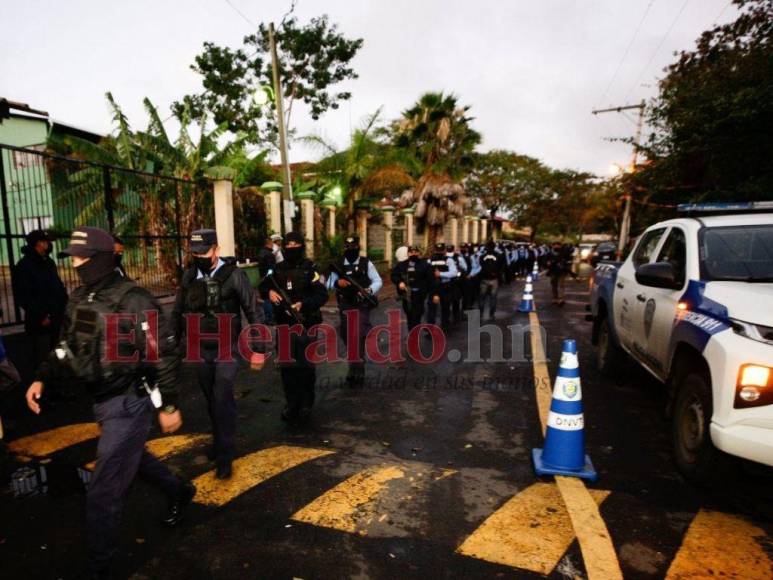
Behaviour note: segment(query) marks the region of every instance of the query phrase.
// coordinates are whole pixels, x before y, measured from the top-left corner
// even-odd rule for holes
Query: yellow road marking
[[[95,423],[81,423],[61,427],[32,435],[11,442],[8,446],[11,452],[24,458],[31,458],[44,457],[63,449],[98,437],[100,433],[99,426]]]
[[[575,538],[571,520],[563,504],[560,491],[555,484],[537,483],[517,494],[484,521],[463,543],[456,551],[461,554],[499,564],[547,575],[551,573]],[[591,495],[598,505],[611,493],[601,490],[592,490]]]
[[[279,446],[261,450],[237,459],[233,463],[233,476],[227,480],[216,480],[214,470],[200,476],[193,481],[198,489],[194,501],[206,505],[221,506],[266,480],[307,461],[335,453],[334,451],[290,446]]]
[[[393,465],[367,469],[349,478],[328,491],[291,516],[293,520],[352,533],[367,535],[361,524],[374,516],[371,504],[375,497],[387,487],[390,481],[405,477],[404,468]]]
[[[167,436],[147,441],[145,446],[148,451],[160,459],[164,459],[171,456],[185,451],[193,447],[203,444],[206,440],[211,440],[211,436],[200,434],[189,434],[185,435],[177,435]],[[96,461],[92,461],[84,466],[85,469],[94,470]]]
[[[673,580],[689,578],[723,577],[730,578],[773,578],[773,569],[770,560],[760,542],[766,539],[766,532],[737,516],[714,511],[700,510],[692,522],[683,540],[682,545],[668,571],[666,578]]]
[[[579,543],[588,577],[609,580],[623,577],[615,550],[605,523],[601,517],[598,505],[581,479],[556,475],[555,480],[570,518]],[[539,320],[536,312],[531,312],[529,316],[536,395],[537,402],[542,429],[544,436],[551,397],[549,372],[547,367],[544,347],[542,343]]]

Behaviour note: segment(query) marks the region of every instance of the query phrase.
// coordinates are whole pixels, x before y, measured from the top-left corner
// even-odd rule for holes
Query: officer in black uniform
[[[391,278],[401,296],[409,295],[404,302],[404,309],[406,313],[408,332],[420,324],[424,309],[424,303],[430,289],[434,283],[433,273],[427,261],[421,259],[418,247],[412,244],[409,248],[409,255],[408,260],[399,263],[392,269]]]
[[[70,244],[59,256],[69,256],[82,283],[72,294],[64,316],[61,340],[37,372],[35,381],[26,392],[27,404],[34,413],[40,414],[44,386],[57,379],[74,379],[83,384],[94,398],[94,413],[101,430],[97,450],[96,466],[88,488],[86,503],[86,515],[89,567],[94,578],[108,578],[110,563],[117,546],[122,507],[130,485],[137,474],[160,487],[170,499],[170,507],[164,523],[172,527],[181,521],[184,509],[195,495],[195,486],[182,481],[145,448],[153,416],[157,415],[162,431],[167,434],[177,431],[182,424],[181,412],[176,407],[177,395],[176,378],[179,362],[172,333],[168,329],[161,307],[150,293],[116,271],[113,238],[106,231],[90,227],[79,227],[73,231]],[[118,332],[117,338],[111,340],[112,330]]]
[[[216,462],[216,478],[226,479],[232,476],[232,461],[235,456],[236,411],[233,387],[239,364],[238,340],[242,327],[242,311],[250,326],[261,321],[254,292],[245,273],[238,268],[234,258],[221,258],[215,229],[204,229],[191,232],[190,247],[193,259],[183,275],[173,311],[176,335],[180,341],[186,333],[189,339],[192,325],[197,323],[200,334],[216,335],[221,325],[230,322],[231,334],[215,339],[202,337],[199,343],[198,381],[206,399],[213,430],[213,446],[208,456]],[[220,340],[228,342],[226,360],[218,360]],[[260,369],[263,363],[258,356],[249,361],[253,369]],[[188,356],[194,356],[189,350]]]
[[[490,318],[494,318],[497,305],[498,292],[504,275],[504,271],[506,266],[504,257],[501,253],[497,251],[493,241],[489,240],[486,244],[485,249],[479,260],[481,271],[481,276],[479,302],[479,309],[482,320],[487,301],[489,304],[489,312]]]
[[[447,257],[444,243],[436,243],[434,252],[428,261],[433,273],[434,282],[428,302],[427,319],[428,324],[435,324],[438,306],[441,311],[441,323],[443,330],[448,330],[450,322],[451,298],[451,283],[457,276],[457,271],[453,258]]]
[[[331,271],[328,281],[328,289],[335,289],[340,318],[340,326],[339,331],[348,356],[350,336],[348,331],[347,316],[356,316],[358,322],[357,357],[361,362],[350,361],[346,380],[350,387],[357,388],[364,386],[365,374],[365,343],[367,335],[371,328],[370,313],[372,307],[356,286]],[[358,236],[348,236],[345,240],[344,256],[335,262],[338,269],[352,279],[371,296],[375,296],[382,286],[383,282],[374,264],[366,256],[360,256],[360,241]]]
[[[259,289],[262,299],[272,301],[277,327],[277,349],[280,356],[279,346],[281,333],[286,332],[292,327],[300,324],[304,330],[300,333],[289,333],[289,354],[292,360],[275,360],[279,367],[286,401],[286,405],[281,418],[294,427],[308,423],[315,398],[315,386],[316,376],[314,364],[307,359],[305,350],[311,340],[307,332],[309,328],[322,322],[321,307],[327,302],[328,294],[314,263],[304,257],[304,239],[298,232],[291,232],[286,235],[282,250],[283,260],[275,265],[275,270],[262,280]]]

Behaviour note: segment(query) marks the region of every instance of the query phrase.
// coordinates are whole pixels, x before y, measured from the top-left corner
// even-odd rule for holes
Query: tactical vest
[[[278,264],[273,274],[273,276],[277,283],[286,293],[292,303],[302,302],[309,294],[314,277],[319,275],[315,272],[314,263],[307,259],[301,262],[296,266],[292,267],[285,261]],[[304,325],[309,326],[322,322],[321,312],[318,311],[314,313],[306,313],[303,315]]]
[[[104,339],[105,316],[117,312],[121,302],[126,295],[139,287],[134,281],[119,277],[116,283],[90,290],[84,287],[77,288],[71,296],[68,308],[68,324],[65,330],[65,338],[56,349],[56,354],[64,363],[68,365],[76,377],[90,386],[112,378],[119,368],[125,373],[127,369],[125,365],[121,367],[103,362],[105,341]]]
[[[417,268],[418,260],[411,261],[409,258],[406,268],[406,285],[412,288],[416,288],[418,285],[418,277]]]
[[[462,254],[462,258],[463,258],[467,267],[466,271],[468,274],[472,272],[473,261],[472,260],[472,256],[468,254]]]
[[[481,268],[484,279],[494,279],[498,277],[499,263],[498,256],[494,253],[485,253],[480,260]]]
[[[432,268],[441,272],[448,272],[449,268],[448,269],[447,258],[445,255],[434,254],[430,260],[430,265]]]
[[[211,276],[205,274],[200,278],[192,279],[185,291],[185,311],[189,313],[198,313],[203,314],[200,327],[202,332],[209,333],[215,333],[218,329],[217,314],[234,312],[226,304],[222,289],[225,283],[237,267],[235,263],[227,263],[222,266]]]
[[[343,260],[339,261],[338,266],[342,272],[344,272],[361,286],[367,289],[370,285],[372,281],[368,275],[368,266],[369,262],[368,258],[360,256],[357,264],[345,264]],[[358,292],[352,285],[342,289],[337,285],[335,285],[337,301],[350,304],[356,302]]]

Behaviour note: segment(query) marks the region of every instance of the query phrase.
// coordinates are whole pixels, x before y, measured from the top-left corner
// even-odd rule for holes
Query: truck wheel
[[[623,353],[619,346],[614,343],[609,325],[609,318],[605,316],[599,321],[598,332],[598,336],[596,350],[596,364],[599,371],[606,376],[611,376],[618,369],[623,356]]]
[[[694,484],[701,485],[716,483],[728,483],[724,476],[730,473],[731,458],[716,448],[711,441],[710,428],[713,406],[710,382],[703,373],[694,371],[686,374],[680,382],[674,408],[672,432],[673,446],[677,467],[684,478]]]

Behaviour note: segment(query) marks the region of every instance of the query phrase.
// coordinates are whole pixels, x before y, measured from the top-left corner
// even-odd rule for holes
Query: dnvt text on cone
[[[561,475],[578,477],[595,481],[597,474],[590,459],[585,453],[583,407],[576,341],[568,338],[563,343],[562,353],[557,377],[555,381],[547,425],[544,449],[535,448],[532,452],[535,470],[538,476],[547,475]]]

